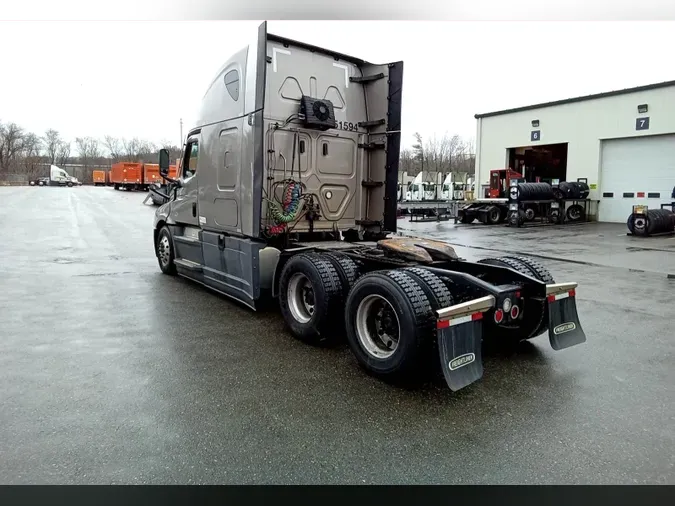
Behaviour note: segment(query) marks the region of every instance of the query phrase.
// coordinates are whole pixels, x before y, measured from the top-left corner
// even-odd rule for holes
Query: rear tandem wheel
[[[395,380],[409,380],[418,378],[430,355],[434,339],[434,326],[436,319],[433,307],[438,304],[438,300],[430,299],[416,272],[404,269],[400,270],[377,271],[364,275],[357,281],[348,296],[345,311],[347,341],[360,366],[368,372],[383,378]]]

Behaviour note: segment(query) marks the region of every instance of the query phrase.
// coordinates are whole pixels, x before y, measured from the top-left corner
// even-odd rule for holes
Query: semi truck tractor
[[[461,259],[450,245],[437,241],[397,236],[397,186],[400,146],[403,63],[373,64],[361,59],[267,33],[265,22],[254,37],[222,66],[204,94],[197,122],[186,137],[179,177],[170,179],[169,201],[156,209],[153,224],[153,242],[160,270],[167,275],[181,275],[255,309],[276,298],[288,329],[298,339],[318,346],[345,338],[357,362],[367,371],[382,378],[410,380],[434,369],[455,391],[482,378],[481,342],[486,338],[512,343],[546,334],[556,351],[587,340],[576,313],[576,282],[556,282],[544,267],[527,257],[507,256],[474,262]],[[169,152],[160,150],[160,174],[169,179]]]
[[[70,175],[64,170],[55,165],[50,165],[50,173],[49,177],[41,177],[28,183],[32,186],[65,186],[70,187],[83,185],[77,178]]]

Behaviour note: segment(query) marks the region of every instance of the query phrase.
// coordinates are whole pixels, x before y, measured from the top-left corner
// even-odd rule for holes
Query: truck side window
[[[239,76],[237,70],[231,70],[225,74],[224,79],[225,85],[228,92],[234,101],[237,101],[239,97]]]
[[[197,170],[198,154],[199,150],[198,145],[198,141],[192,141],[188,150],[187,161],[185,165],[185,169],[183,177],[185,179],[189,178],[195,175]]]

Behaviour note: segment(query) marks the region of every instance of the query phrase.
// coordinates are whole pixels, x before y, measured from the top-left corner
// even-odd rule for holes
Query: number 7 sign
[[[642,118],[637,118],[636,121],[636,130],[648,130],[649,128],[649,117],[644,117]]]

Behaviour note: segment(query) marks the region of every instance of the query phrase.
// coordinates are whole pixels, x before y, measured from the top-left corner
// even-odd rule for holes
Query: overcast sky
[[[379,63],[404,60],[403,144],[410,147],[415,130],[425,135],[459,134],[469,139],[475,137],[475,114],[484,112],[675,79],[671,64],[675,38],[675,22],[521,22],[269,21],[268,31]],[[167,139],[179,144],[179,118],[185,121],[184,133],[193,122],[199,101],[219,67],[257,29],[258,21],[140,22],[1,22],[0,43],[4,57],[0,77],[0,122],[12,121],[37,134],[54,127],[67,139],[83,136],[141,137],[156,142]]]

